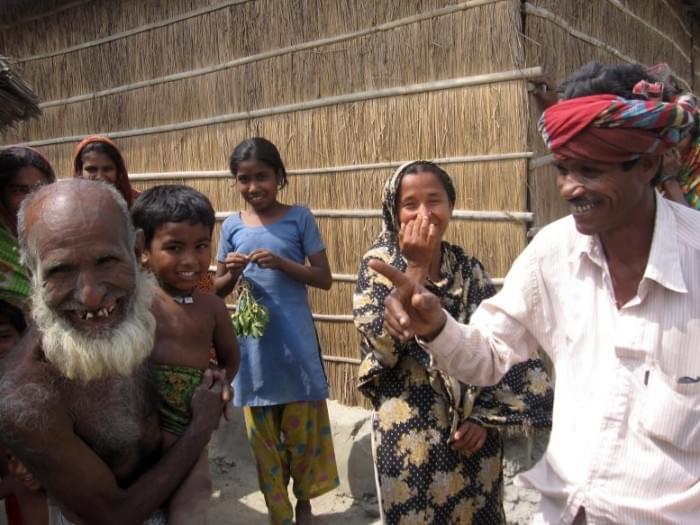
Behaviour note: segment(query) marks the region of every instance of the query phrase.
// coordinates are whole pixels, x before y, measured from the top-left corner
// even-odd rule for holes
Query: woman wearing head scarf
[[[128,172],[122,155],[115,143],[105,136],[93,135],[85,138],[76,147],[73,164],[73,177],[79,177],[106,182],[116,187],[130,208],[139,193],[131,187],[128,177]]]
[[[30,283],[26,270],[20,261],[17,245],[17,215],[22,202],[26,196],[38,187],[55,181],[56,177],[48,160],[39,151],[23,146],[12,146],[0,150],[0,298],[23,309],[30,290]]]
[[[385,184],[383,202],[384,229],[362,260],[354,300],[354,321],[361,335],[362,362],[359,373],[359,388],[373,403],[373,449],[383,517],[389,525],[400,522],[446,524],[457,523],[504,524],[502,462],[502,433],[527,433],[550,426],[553,395],[548,376],[540,360],[535,358],[516,367],[495,387],[479,388],[464,384],[432,367],[430,357],[413,338],[403,343],[391,338],[384,326],[384,300],[391,290],[391,282],[368,267],[368,260],[377,259],[405,271],[415,251],[406,240],[411,229],[419,224],[440,242],[434,241],[426,287],[441,299],[442,307],[464,324],[481,301],[496,292],[480,262],[464,253],[461,248],[441,240],[448,226],[455,202],[455,190],[450,176],[434,163],[419,161],[401,166]]]

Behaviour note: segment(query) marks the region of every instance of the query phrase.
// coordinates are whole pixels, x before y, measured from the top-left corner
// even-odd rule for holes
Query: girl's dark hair
[[[76,168],[80,171],[82,171],[84,154],[94,153],[107,155],[114,164],[117,170],[121,170],[122,162],[121,154],[111,145],[105,142],[91,142],[84,147],[76,159]]]
[[[402,178],[407,175],[425,172],[434,173],[443,186],[447,194],[450,205],[454,207],[456,200],[456,192],[451,177],[441,168],[433,162],[420,160],[410,164],[402,171]]]
[[[26,330],[26,321],[22,310],[14,306],[10,303],[0,299],[0,318],[5,319],[20,335]]]
[[[145,239],[145,246],[149,247],[155,235],[156,230],[165,223],[174,222],[187,222],[191,224],[201,224],[208,227],[211,235],[215,222],[215,212],[208,198],[200,192],[190,187],[182,185],[159,185],[151,188],[141,193],[132,206],[130,213],[134,227],[143,230]]]
[[[595,62],[590,62],[579,69],[560,83],[557,90],[561,99],[568,99],[601,94],[613,94],[629,99],[639,99],[644,97],[633,94],[633,88],[641,79],[650,82],[657,82],[657,79],[647,72],[646,68],[638,64],[626,64],[608,65]],[[662,100],[667,101],[672,99],[675,94],[673,88],[665,85]]]
[[[54,171],[45,157],[38,152],[30,148],[19,146],[6,147],[0,150],[0,189],[7,184],[16,176],[20,169],[27,167],[33,167],[40,171],[49,183],[54,182],[56,179]]]
[[[229,161],[230,172],[236,177],[241,163],[248,160],[257,160],[273,168],[277,174],[279,181],[279,189],[284,188],[287,184],[287,173],[279,152],[275,145],[266,139],[261,137],[254,137],[245,140],[237,145],[231,154]]]

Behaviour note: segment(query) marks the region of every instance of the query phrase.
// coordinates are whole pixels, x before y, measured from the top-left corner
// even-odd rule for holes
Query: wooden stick
[[[533,219],[533,213],[529,212],[515,211],[502,211],[482,210],[478,211],[470,210],[453,210],[452,219],[471,220],[500,221],[531,222]],[[344,218],[378,218],[382,217],[382,209],[319,209],[317,210],[311,210],[312,214],[317,217]],[[216,219],[220,222],[237,211],[223,211],[221,212],[216,212]]]
[[[352,32],[267,51],[239,58],[218,64],[141,81],[94,92],[46,102],[41,105],[42,108],[75,103],[161,84],[208,74],[259,61],[296,52],[334,44],[397,28],[402,26],[416,23],[475,7],[498,2],[505,0],[473,0],[392,21],[368,28]]]
[[[313,319],[318,321],[337,322],[353,322],[353,315],[337,314],[319,314],[315,313],[311,315],[315,318]]]
[[[121,138],[157,134],[237,121],[247,120],[314,109],[331,106],[384,98],[395,97],[494,83],[528,79],[542,76],[542,67],[534,67],[480,75],[433,81],[422,83],[339,95],[255,110],[227,114],[201,119],[151,127],[112,132],[103,131],[96,133],[111,138]],[[27,142],[23,144],[30,146],[42,146],[77,142],[86,136],[82,134]]]
[[[357,274],[348,274],[332,273],[332,280],[338,282],[346,282],[355,283],[357,280]],[[502,278],[491,278],[492,283],[496,286],[502,286],[504,279]],[[216,266],[210,266],[209,269],[210,272],[216,272]]]
[[[526,2],[521,5],[525,13],[551,21],[561,29],[567,32],[574,37],[587,43],[595,47],[602,49],[616,57],[629,63],[640,64],[640,62],[626,55],[612,46],[588,34],[582,32],[572,27],[566,20],[546,9],[534,6],[528,2]],[[673,75],[679,82],[683,84],[686,90],[691,91],[690,87],[686,81],[678,75],[672,72]]]
[[[170,25],[192,18],[213,12],[235,5],[246,3],[253,0],[228,0],[217,4],[198,9],[170,18],[162,20],[141,26],[109,36],[62,49],[18,59],[18,64],[71,53],[125,38],[137,34],[149,31]]]
[[[692,34],[685,24],[680,16],[672,6],[668,2],[668,0],[661,0],[667,7],[671,14],[678,22],[681,27],[688,36],[692,38]]]
[[[669,36],[630,10],[619,0],[606,0],[612,5],[624,13],[628,16],[644,26],[672,44],[676,48],[679,53],[688,63],[692,62],[690,56],[685,53],[682,47]]]
[[[532,159],[529,163],[529,167],[530,171],[536,170],[542,167],[553,163],[555,159],[553,154],[550,154]]]
[[[337,362],[350,364],[355,365],[361,365],[361,360],[356,358],[352,358],[339,356],[333,356],[325,354],[322,354],[322,359],[326,361],[333,362]]]
[[[130,173],[128,179],[146,181],[150,180],[193,179],[225,178],[232,176],[229,170],[207,170],[203,171],[182,171]],[[407,161],[390,161],[388,162],[309,168],[305,168],[293,170],[287,170],[287,175],[291,176],[306,175],[319,175],[357,171],[394,168],[402,165]],[[432,162],[439,164],[471,163],[526,159],[532,158],[534,152],[516,152],[512,153],[452,157],[433,159]]]

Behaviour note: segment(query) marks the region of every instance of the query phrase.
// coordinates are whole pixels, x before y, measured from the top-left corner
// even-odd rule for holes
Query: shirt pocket
[[[683,451],[692,453],[700,451],[700,383],[694,384],[677,384],[676,379],[666,376],[658,368],[650,370],[638,420],[642,432],[655,440],[666,442]]]

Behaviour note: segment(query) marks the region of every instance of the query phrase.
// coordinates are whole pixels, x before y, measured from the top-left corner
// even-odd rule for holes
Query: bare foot
[[[312,516],[311,505],[309,500],[298,500],[296,504],[295,513],[296,521],[296,525],[312,525]]]

